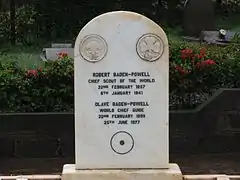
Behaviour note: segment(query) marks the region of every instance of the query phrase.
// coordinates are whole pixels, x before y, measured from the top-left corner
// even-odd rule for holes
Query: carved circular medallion
[[[140,58],[147,61],[151,61],[150,62],[158,60],[163,54],[164,50],[164,45],[162,39],[158,36],[154,34],[145,34],[138,40],[137,45],[137,52]]]
[[[100,36],[98,35],[93,34],[85,37],[84,38],[81,42],[79,47],[81,56],[86,60],[90,62],[97,62],[103,59],[105,56],[107,52],[107,44],[105,40]]]
[[[115,133],[112,137],[110,143],[112,150],[116,153],[120,155],[124,155],[129,153],[133,149],[134,145],[134,140],[132,136],[128,133],[124,131],[122,131]]]

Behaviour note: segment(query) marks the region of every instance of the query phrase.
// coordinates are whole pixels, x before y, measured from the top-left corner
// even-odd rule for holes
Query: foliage
[[[38,13],[37,23],[39,27],[40,32],[40,36],[49,39],[70,38],[74,38],[81,28],[89,21],[96,16],[109,11],[118,10],[128,10],[143,14],[157,22],[165,23],[169,24],[176,25],[176,23],[181,24],[181,18],[175,18],[180,17],[183,9],[184,0],[173,0],[169,1],[165,0],[134,1],[124,0],[118,0],[108,1],[108,3],[104,3],[98,0],[84,1],[72,0],[68,1],[62,0],[35,0],[31,5],[35,7],[35,9]]]
[[[32,36],[36,35],[36,24],[37,13],[33,7],[29,5],[26,5],[19,7],[16,12],[16,36],[17,36],[19,41],[24,43],[25,44],[29,44],[33,43],[34,39],[34,37]]]
[[[191,43],[183,42],[170,42],[170,88],[171,94],[170,99],[173,98],[172,103],[170,108],[178,109],[187,108],[193,108],[209,97],[216,89],[221,88],[240,88],[240,42],[240,38],[236,36],[235,40],[226,47],[215,46],[209,45],[203,45]]]
[[[43,60],[42,62],[38,52],[41,52],[42,48],[43,47],[33,46],[29,46],[17,45],[13,46],[9,44],[5,44],[0,47],[0,62],[4,63],[7,62],[9,63],[14,62],[18,62],[18,65],[22,68],[33,68],[38,67],[43,65]]]
[[[9,39],[10,39],[10,14],[5,12],[3,12],[1,13],[0,11],[0,41],[3,42]]]
[[[34,40],[34,35],[35,37],[37,33],[36,30],[36,23],[37,13],[32,6],[28,5],[24,5],[16,9],[16,22],[15,26],[16,32],[17,41],[26,44],[32,43]],[[9,40],[10,38],[10,12],[6,11],[8,12],[0,12],[0,39],[2,36],[2,39]]]
[[[218,71],[219,63],[214,60],[208,55],[205,47],[195,47],[191,48],[184,45],[171,48],[170,63],[170,92],[175,98],[175,106],[181,106],[180,108],[191,108],[195,107],[200,102],[196,102],[197,96],[211,93],[212,90],[216,88],[217,84],[218,76]],[[174,108],[178,108],[180,107],[176,107]]]
[[[240,12],[240,0],[222,0],[221,2],[221,6],[222,10],[224,10],[226,12],[232,12],[230,13],[235,12]]]
[[[195,52],[193,51],[195,50],[186,48],[187,49],[183,49],[175,56],[175,60],[171,63],[170,71],[173,79],[171,81],[170,88],[180,92],[182,91],[191,93],[199,90],[204,91],[208,91],[209,87],[211,87],[215,86],[214,76],[216,73],[216,69],[217,65],[215,61],[211,59],[208,58],[206,54],[206,50],[203,48],[198,51],[200,52]]]
[[[73,60],[63,55],[59,55],[59,60],[55,61],[46,62],[44,69],[41,68],[26,70],[19,68],[18,63],[1,63],[0,74],[0,112],[37,112],[60,111],[71,111],[73,108]]]
[[[108,3],[103,3],[98,0],[83,1],[75,0],[71,0],[67,1],[63,0],[22,0],[20,1],[16,1],[17,6],[16,13],[16,22],[17,40],[26,44],[31,44],[39,41],[35,38],[51,41],[54,40],[75,39],[76,36],[81,28],[89,21],[96,16],[109,11],[118,10],[128,10],[137,12],[143,14],[164,26],[171,27],[182,26],[182,20],[185,0],[158,0],[140,1],[118,0],[109,1]],[[212,0],[217,2],[216,10],[224,17],[230,13],[240,13],[240,0]],[[0,12],[0,39],[9,39],[10,33],[10,13],[7,11],[3,12]]]
[[[9,110],[14,109],[12,110],[16,109],[18,102],[19,104],[17,97],[18,99],[19,95],[18,93],[21,88],[22,84],[21,85],[22,76],[22,72],[15,62],[11,62],[11,63],[2,64],[1,62],[0,67],[0,109],[3,110],[7,108]]]
[[[170,109],[185,109],[194,108],[210,96],[218,88],[240,88],[240,49],[239,38],[236,37],[236,41],[225,47],[202,45],[177,41],[170,41]],[[0,112],[43,112],[66,111],[72,111],[74,106],[74,99],[73,60],[69,58],[66,53],[59,53],[59,60],[45,62],[43,68],[36,68],[26,69],[20,68],[19,64],[15,62],[7,63],[0,60]]]
[[[17,41],[28,44],[33,42],[36,37],[49,41],[53,40],[74,39],[82,27],[93,18],[103,13],[115,10],[128,10],[137,12],[143,14],[157,22],[161,22],[161,24],[165,24],[176,25],[176,23],[181,24],[181,18],[175,18],[181,16],[183,4],[184,0],[173,0],[169,1],[163,0],[137,1],[121,0],[114,0],[107,3],[103,3],[97,0],[85,1],[71,0],[67,1],[63,0],[36,0],[27,2],[27,1],[20,6],[19,2],[17,0],[16,21]],[[10,39],[10,13],[6,11],[4,12],[0,12],[0,36],[5,37],[5,39]]]

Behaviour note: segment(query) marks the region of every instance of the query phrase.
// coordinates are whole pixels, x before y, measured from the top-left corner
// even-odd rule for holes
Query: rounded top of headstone
[[[140,14],[134,12],[126,11],[113,11],[98,16],[93,19],[83,27],[78,36],[75,45],[75,51],[74,53],[76,58],[80,58],[93,63],[98,62],[102,60],[110,53],[115,52],[115,56],[122,55],[123,51],[123,48],[125,48],[125,53],[136,52],[136,55],[143,60],[147,61],[152,62],[159,60],[162,56],[164,52],[168,54],[168,42],[167,37],[165,33],[161,27],[150,19]],[[110,50],[115,47],[114,51]]]

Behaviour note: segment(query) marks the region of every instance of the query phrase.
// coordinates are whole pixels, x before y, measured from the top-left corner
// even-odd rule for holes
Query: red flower
[[[192,54],[194,52],[192,51],[194,50],[190,49],[187,48],[180,51],[183,53],[188,54]]]
[[[202,48],[201,47],[200,52],[199,54],[195,54],[194,57],[198,59],[203,59],[206,55],[206,48]]]
[[[197,54],[194,56],[198,59],[203,59],[205,55],[201,54]]]
[[[181,59],[185,60],[187,58],[191,58],[193,56],[192,52],[193,54],[193,50],[191,49],[184,49],[182,50],[181,51]]]
[[[180,73],[184,75],[185,74],[187,74],[187,72],[184,68],[180,66],[176,66],[175,69]]]
[[[203,64],[201,62],[197,62],[199,63],[196,63],[195,67],[199,69],[200,68],[201,68]]]
[[[204,63],[208,65],[215,65],[217,63],[213,60],[209,59],[207,60],[205,60]]]
[[[61,52],[57,54],[58,56],[58,58],[62,59],[68,56],[68,53],[66,52]]]
[[[38,71],[34,69],[30,70],[27,71],[27,76],[30,77],[34,76],[35,78],[38,74]]]
[[[202,68],[203,67],[215,65],[217,63],[213,60],[209,59],[201,62],[199,62],[194,66],[197,68]]]
[[[201,48],[200,51],[200,55],[204,57],[206,56],[206,48]]]
[[[183,53],[182,55],[181,53],[181,59],[185,60],[188,56],[187,55]]]

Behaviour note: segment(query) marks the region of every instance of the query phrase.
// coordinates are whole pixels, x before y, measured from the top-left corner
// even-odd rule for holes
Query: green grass
[[[44,64],[43,63],[40,58],[41,48],[37,47],[32,47],[19,45],[13,46],[7,45],[0,48],[0,61],[3,62],[8,62],[13,61],[18,62],[21,67],[25,69],[29,69],[33,68],[40,67]]]

